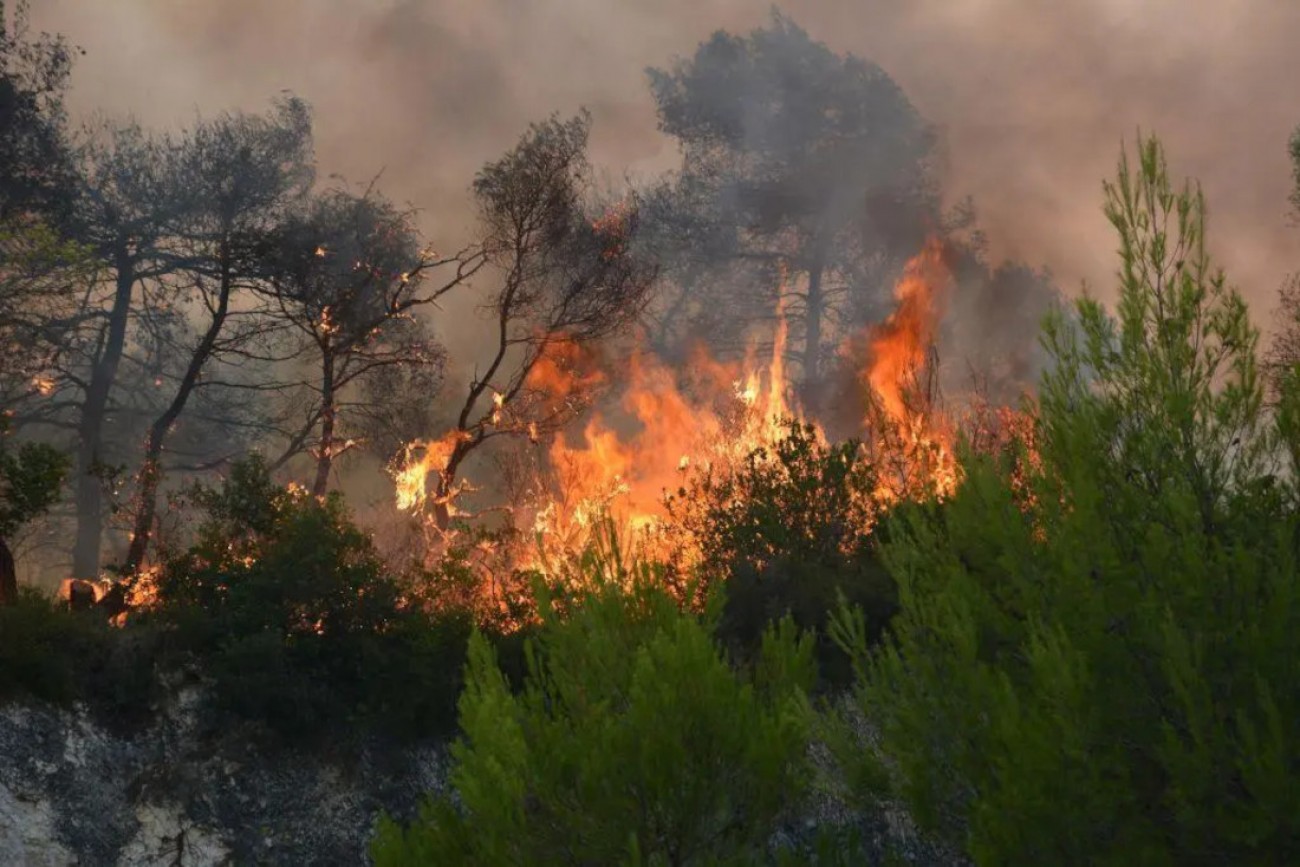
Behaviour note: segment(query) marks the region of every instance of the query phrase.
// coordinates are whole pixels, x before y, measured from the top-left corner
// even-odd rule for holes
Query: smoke
[[[1261,0],[1066,0],[1037,4],[1004,0],[787,0],[784,11],[814,39],[879,64],[940,134],[942,191],[950,205],[972,196],[993,264],[1008,258],[1048,269],[1068,293],[1085,281],[1105,300],[1113,297],[1116,241],[1101,212],[1101,180],[1113,174],[1120,144],[1142,130],[1163,137],[1176,173],[1200,178],[1211,206],[1210,245],[1264,323],[1292,263],[1299,232],[1290,219],[1287,138],[1300,119],[1300,101],[1291,85],[1300,78],[1300,4]],[[444,253],[466,239],[474,217],[468,187],[476,169],[514,144],[528,122],[587,106],[595,116],[591,156],[612,178],[655,175],[679,163],[675,145],[659,132],[645,70],[688,56],[717,28],[743,33],[770,22],[769,0],[225,0],[220,3],[178,3],[173,0],[41,0],[32,11],[34,28],[62,33],[86,51],[74,70],[69,106],[75,117],[132,115],[149,127],[180,127],[227,109],[261,112],[285,89],[313,104],[320,177],[335,173],[361,183],[382,172],[378,187],[398,202],[418,206],[425,235]],[[1034,271],[1010,267],[983,286],[952,298],[946,325],[960,375],[961,350],[1029,344],[1044,295]],[[450,356],[468,365],[481,354],[474,299],[461,295],[436,316]],[[1031,372],[1035,360],[1012,350],[1001,362],[1013,381]],[[353,475],[367,480],[375,500],[390,496],[380,473]]]
[[[1029,5],[1013,0],[801,0],[785,10],[817,39],[877,62],[898,81],[923,114],[941,129],[947,155],[945,193],[973,196],[994,255],[1047,265],[1067,289],[1087,279],[1104,298],[1112,282],[1114,241],[1100,211],[1100,180],[1112,173],[1120,142],[1142,129],[1164,137],[1176,171],[1200,178],[1212,206],[1211,245],[1260,313],[1290,269],[1296,236],[1288,220],[1286,138],[1300,118],[1300,104],[1291,85],[1300,73],[1300,6],[1265,0],[1075,0]],[[32,14],[36,27],[63,32],[88,51],[74,75],[73,109],[133,113],[149,124],[184,124],[198,111],[259,107],[281,89],[292,89],[316,105],[322,167],[360,180],[383,170],[382,188],[425,209],[425,226],[435,239],[458,237],[469,221],[465,186],[476,168],[511,144],[527,121],[587,104],[596,116],[594,155],[612,172],[657,170],[674,162],[672,146],[658,135],[643,69],[688,53],[716,27],[742,31],[765,23],[770,10],[763,0],[385,0],[362,5],[342,0],[228,0],[219,4],[180,4],[159,0],[90,4],[77,0],[44,0]]]

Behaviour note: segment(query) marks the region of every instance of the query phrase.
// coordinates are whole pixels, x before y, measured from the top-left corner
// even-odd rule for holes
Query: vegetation
[[[1118,302],[1113,312],[1089,296],[1046,316],[1039,350],[1016,342],[1056,296],[1048,274],[1014,262],[990,266],[970,207],[945,212],[934,131],[883,69],[820,44],[782,15],[743,37],[721,32],[648,80],[663,132],[680,144],[681,165],[655,181],[605,189],[590,161],[591,114],[535,122],[468,184],[475,219],[464,247],[442,255],[420,235],[418,211],[398,209],[375,186],[318,188],[311,107],[287,93],[262,114],[224,113],[167,133],[109,120],[73,131],[62,109],[74,54],[60,37],[33,36],[0,5],[0,699],[82,704],[116,724],[147,725],[181,684],[198,684],[210,730],[273,734],[281,743],[352,744],[376,736],[452,740],[451,784],[405,825],[385,818],[372,848],[378,864],[637,864],[866,863],[862,816],[901,804],[923,831],[978,864],[1300,864],[1300,679],[1300,281],[1287,284],[1269,349],[1206,248],[1206,204],[1196,185],[1173,183],[1159,142],[1143,138],[1105,189],[1105,214],[1119,236]],[[990,405],[941,427],[936,341],[946,341],[941,283],[953,285],[954,332],[983,333],[1006,366],[981,396],[999,402],[1046,366],[1021,411]],[[628,524],[658,528],[622,549],[603,511],[629,490],[641,456],[618,436],[639,421],[675,490]],[[80,592],[59,603],[18,584],[15,535],[47,521],[70,540],[49,569]],[[801,418],[704,461],[677,446],[727,436],[757,415],[763,386]],[[861,808],[810,845],[783,846],[791,824],[838,797]],[[677,403],[625,393],[617,424],[595,424],[650,353]],[[398,502],[349,510],[340,475],[368,469],[360,454]],[[732,387],[770,339],[772,367]],[[596,480],[575,442],[585,422]],[[453,364],[437,333],[473,353]],[[1291,143],[1300,208],[1300,132]],[[521,554],[531,518],[539,556]]]
[[[13,454],[0,439],[0,607],[15,603],[19,595],[14,560],[7,540],[23,525],[47,511],[57,500],[60,487],[67,469],[67,460],[60,452],[45,443],[25,443]],[[5,433],[4,426],[0,424],[0,437]]]
[[[691,570],[712,583],[725,583],[725,598],[717,633],[731,651],[745,657],[757,651],[768,626],[786,616],[816,637],[820,671],[838,684],[848,680],[846,659],[825,632],[829,614],[843,595],[863,610],[871,634],[878,637],[897,607],[894,581],[878,558],[880,535],[873,496],[878,477],[859,443],[852,440],[830,446],[818,441],[813,427],[793,422],[771,449],[761,448],[747,456],[740,467],[724,470],[709,468],[697,474],[668,501],[670,520],[685,549],[699,552],[703,560]]]
[[[804,693],[813,678],[812,644],[788,619],[768,629],[753,670],[733,671],[711,636],[710,621],[682,612],[649,567],[631,567],[627,570],[596,567],[597,582],[567,606],[565,617],[544,606],[542,631],[528,647],[528,677],[521,692],[512,694],[489,645],[480,634],[471,640],[466,689],[459,705],[463,735],[453,748],[455,796],[433,801],[410,829],[384,824],[373,849],[376,864],[496,864],[523,863],[750,864],[763,853],[779,818],[798,798],[805,780],[804,755],[809,719]]]
[[[398,577],[386,571],[368,536],[352,523],[338,495],[321,500],[273,484],[262,461],[238,463],[220,490],[198,489],[192,494],[206,517],[196,531],[196,542],[130,583],[136,605],[121,628],[112,628],[97,611],[68,611],[35,594],[24,594],[0,622],[0,696],[28,695],[57,702],[83,700],[113,716],[142,720],[163,674],[195,673],[208,688],[211,710],[228,717],[257,721],[276,734],[298,740],[377,730],[401,737],[426,737],[451,730],[472,621],[468,612],[453,609],[434,612],[408,601],[408,586],[423,576]]]
[[[241,716],[263,720],[284,735],[337,734],[352,725],[371,723],[401,734],[427,734],[450,729],[470,625],[468,616],[454,611],[434,615],[405,601],[403,582],[386,571],[368,536],[352,523],[338,495],[320,499],[275,485],[261,461],[237,464],[220,490],[196,490],[195,497],[207,516],[192,547],[166,559],[156,574],[139,577],[137,585],[155,584],[156,602],[145,618],[168,628],[172,651],[194,656],[211,680],[216,705]]]
[[[1016,485],[1007,462],[968,456],[965,482],[944,509],[902,508],[882,554],[899,584],[901,610],[884,650],[870,649],[858,614],[841,614],[835,634],[856,655],[859,709],[879,726],[879,752],[849,762],[881,760],[917,818],[963,847],[980,863],[1291,863],[1297,858],[1297,796],[1291,783],[1300,759],[1290,720],[1300,711],[1300,690],[1290,670],[1300,631],[1295,468],[1295,391],[1288,388],[1275,415],[1264,413],[1255,357],[1257,338],[1241,298],[1212,267],[1205,249],[1204,202],[1195,187],[1172,185],[1158,142],[1139,143],[1136,167],[1122,160],[1117,181],[1107,186],[1107,213],[1121,239],[1121,293],[1116,320],[1089,298],[1077,303],[1077,325],[1056,316],[1044,332],[1054,363],[1039,392],[1036,465]]]

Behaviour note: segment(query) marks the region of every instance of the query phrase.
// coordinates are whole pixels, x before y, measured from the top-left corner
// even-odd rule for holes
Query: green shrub
[[[7,540],[19,527],[48,510],[57,499],[68,465],[68,458],[49,445],[41,443],[25,443],[14,454],[6,446],[4,436],[8,434],[8,417],[0,414],[0,607],[16,603],[19,594],[14,559]]]
[[[275,730],[294,737],[342,730],[358,723],[375,723],[401,734],[430,734],[451,729],[471,623],[468,616],[454,611],[435,614],[412,602],[402,581],[387,573],[369,537],[352,523],[339,495],[319,499],[274,485],[264,465],[254,459],[235,466],[221,489],[197,492],[196,501],[207,514],[192,548],[167,558],[155,577],[159,606],[148,618],[168,624],[174,648],[192,655],[212,679],[217,706],[241,716],[265,721]]]
[[[728,664],[711,636],[711,621],[683,613],[647,570],[633,570],[628,589],[602,582],[567,600],[562,612],[543,599],[544,625],[528,649],[529,675],[521,694],[512,694],[487,641],[479,634],[471,640],[466,689],[460,701],[461,738],[453,748],[452,795],[433,801],[407,830],[385,820],[372,850],[377,864],[749,864],[759,857],[783,810],[800,802],[808,719],[803,694],[812,676],[811,643],[787,620],[767,631],[753,673],[739,676]]]
[[[101,655],[108,641],[107,628],[92,617],[58,608],[47,598],[35,592],[23,591],[13,606],[0,606],[0,699],[29,696],[57,703],[68,703],[77,698],[84,679],[83,664]]]
[[[138,629],[129,635],[110,626],[99,612],[74,612],[35,591],[23,591],[13,606],[0,606],[0,701],[33,698],[63,705],[82,700],[107,721],[125,723],[139,722],[148,717],[157,692],[155,670],[158,653],[157,635],[149,629]]]
[[[754,654],[768,625],[789,614],[801,629],[816,631],[818,667],[831,683],[844,683],[849,675],[846,657],[825,635],[829,617],[842,594],[865,612],[873,635],[879,635],[897,608],[894,581],[878,558],[877,515],[872,495],[878,479],[859,444],[853,441],[832,445],[821,444],[811,427],[791,421],[787,434],[769,449],[756,449],[734,472],[703,471],[667,502],[675,530],[686,535],[689,546],[702,552],[702,574],[725,585],[725,602],[717,634],[741,658]]]
[[[903,509],[884,555],[900,586],[901,610],[886,648],[872,652],[859,617],[839,616],[835,634],[856,655],[859,706],[880,732],[880,755],[846,759],[887,769],[919,821],[946,834],[984,864],[1293,864],[1300,861],[1300,744],[1294,721],[1300,718],[1300,601],[1296,466],[1283,470],[1289,419],[1300,417],[1293,392],[1276,417],[1264,413],[1255,365],[1256,336],[1241,298],[1211,269],[1204,248],[1204,206],[1199,192],[1171,187],[1158,143],[1143,141],[1136,176],[1122,160],[1118,183],[1107,186],[1107,214],[1121,236],[1122,268],[1117,322],[1089,298],[1077,304],[1077,325],[1051,319],[1044,340],[1055,361],[1041,388],[1036,458],[1018,481],[1005,461],[965,456],[965,482],[944,509]]]

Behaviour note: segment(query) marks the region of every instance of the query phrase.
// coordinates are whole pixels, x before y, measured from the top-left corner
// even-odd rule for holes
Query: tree
[[[1265,358],[1265,369],[1271,389],[1276,396],[1294,367],[1300,363],[1300,275],[1292,275],[1279,291],[1279,303],[1273,318],[1274,330],[1271,342]],[[1300,215],[1300,127],[1296,128],[1289,142],[1289,151],[1293,169],[1293,186],[1289,198],[1296,213]]]
[[[179,308],[189,328],[198,327],[197,339],[179,351],[184,364],[171,396],[149,426],[138,477],[132,532],[125,565],[129,572],[141,567],[152,535],[159,486],[164,472],[161,461],[167,437],[177,422],[207,369],[237,352],[264,327],[259,311],[238,303],[267,272],[271,233],[300,196],[304,196],[312,178],[310,113],[302,100],[282,99],[268,118],[232,114],[198,124],[165,152],[168,194],[178,202],[160,229],[160,255],[179,284],[172,288],[167,306]]]
[[[26,443],[13,454],[0,439],[0,606],[11,605],[17,601],[18,592],[14,559],[7,541],[18,528],[46,511],[56,501],[67,467],[67,458],[49,445],[38,443]]]
[[[484,265],[484,253],[471,247],[445,259],[422,247],[410,217],[370,190],[360,197],[337,189],[315,197],[305,212],[294,217],[281,232],[272,301],[277,315],[310,355],[314,376],[301,425],[290,436],[274,466],[280,466],[309,446],[316,462],[311,491],[319,497],[326,492],[335,460],[363,433],[386,438],[389,449],[428,430],[428,414],[440,382],[445,354],[416,315],[473,276]],[[415,424],[399,424],[398,418],[414,414]]]
[[[89,248],[96,259],[104,264],[105,285],[94,285],[84,296],[85,309],[91,312],[85,334],[65,360],[60,376],[79,396],[65,399],[78,445],[74,470],[74,492],[77,523],[73,554],[73,577],[94,579],[98,576],[105,514],[103,482],[109,455],[105,432],[120,369],[129,346],[129,329],[139,310],[142,283],[160,278],[173,271],[174,264],[164,256],[163,245],[167,226],[182,214],[184,203],[167,180],[171,142],[167,137],[151,135],[134,123],[117,126],[104,125],[86,135],[75,151],[77,174],[72,230],[75,239]]]
[[[500,435],[536,435],[556,428],[569,418],[541,391],[531,387],[529,375],[542,357],[564,344],[580,344],[610,336],[633,322],[645,304],[657,271],[634,247],[640,216],[635,199],[598,209],[586,156],[591,117],[585,112],[565,122],[555,118],[531,126],[514,149],[480,170],[473,184],[481,225],[481,248],[487,264],[499,277],[499,284],[483,308],[492,319],[491,355],[483,372],[475,371],[451,431],[427,453],[426,470],[434,481],[430,503],[439,527],[447,528],[452,514],[451,503],[459,491],[458,475],[465,459],[484,443]]]
[[[1284,474],[1284,461],[1296,438],[1300,391],[1290,382],[1277,413],[1265,414],[1255,356],[1258,338],[1241,297],[1212,265],[1205,246],[1205,204],[1199,189],[1170,182],[1162,149],[1155,140],[1140,140],[1136,167],[1121,159],[1117,181],[1106,185],[1106,214],[1120,236],[1120,298],[1114,319],[1092,298],[1078,301],[1073,322],[1058,314],[1043,334],[1053,365],[1043,377],[1032,459],[1009,463],[967,454],[963,484],[948,502],[902,509],[883,554],[900,587],[901,609],[886,647],[870,652],[858,620],[841,616],[836,634],[859,664],[859,706],[879,730],[881,767],[923,822],[965,846],[978,863],[1286,864],[1300,855],[1300,805],[1292,781],[1300,754],[1288,724],[1300,711],[1300,689],[1289,669],[1300,648],[1300,592],[1296,581],[1300,533],[1294,465]]]
[[[607,561],[588,561],[588,587],[561,607],[543,605],[544,627],[528,652],[528,676],[521,693],[512,693],[488,643],[478,633],[471,639],[466,688],[459,703],[462,737],[454,744],[451,779],[456,795],[433,800],[408,830],[384,821],[371,851],[377,864],[759,864],[782,812],[798,804],[804,781],[807,720],[804,691],[810,687],[813,670],[811,643],[787,621],[767,631],[757,666],[735,673],[711,638],[708,621],[681,611],[648,570]]]
[[[45,34],[29,38],[27,4],[19,1],[11,16],[6,14],[6,5],[0,2],[0,219],[8,220],[21,214],[37,214],[58,226],[67,215],[71,168],[64,132],[63,98],[71,68],[72,51],[61,37]]]
[[[801,357],[805,382],[815,382],[822,371],[824,350],[832,328],[847,317],[853,296],[871,296],[886,285],[894,267],[919,247],[928,221],[938,229],[937,208],[927,175],[933,136],[900,89],[879,67],[851,56],[841,57],[777,12],[768,27],[742,37],[718,31],[692,57],[667,70],[648,70],[662,130],[680,141],[684,163],[667,213],[680,231],[674,236],[694,260],[711,261],[716,275],[739,263],[750,271],[730,286],[741,285],[739,304],[725,304],[732,316],[748,322],[771,316],[781,295],[785,314],[799,327],[804,346]]]
[[[797,627],[815,634],[821,671],[840,682],[848,675],[842,656],[826,634],[827,620],[841,597],[863,607],[873,639],[881,634],[897,607],[896,588],[879,558],[880,506],[875,497],[882,481],[861,443],[851,440],[832,445],[822,442],[813,426],[791,422],[786,433],[769,447],[757,448],[735,467],[709,466],[693,470],[678,491],[666,497],[667,527],[673,550],[698,553],[698,562],[674,565],[675,590],[684,592],[679,580],[720,582],[726,591],[717,636],[742,659],[754,655],[765,629],[783,617],[790,616]]]
[[[1272,396],[1277,398],[1300,359],[1300,279],[1293,277],[1279,289],[1278,306],[1273,315],[1274,331],[1264,358],[1264,369]]]
[[[150,606],[131,615],[147,627],[151,620],[165,627],[183,658],[201,665],[213,688],[209,697],[218,709],[266,722],[273,730],[295,740],[328,733],[337,739],[358,724],[379,724],[394,734],[421,736],[447,731],[452,725],[471,622],[462,611],[430,614],[411,598],[411,577],[387,570],[369,534],[355,525],[338,491],[318,499],[300,487],[277,486],[263,460],[252,458],[234,462],[219,487],[194,486],[193,499],[202,517],[191,545],[162,559],[153,575],[131,579],[151,582],[156,594]]]
[[[67,385],[56,376],[58,366],[91,314],[82,305],[81,290],[93,280],[95,264],[84,247],[61,239],[48,225],[31,217],[15,216],[0,222],[0,337],[0,344],[5,350],[0,362],[0,412],[18,428],[36,403],[56,398],[55,392]]]

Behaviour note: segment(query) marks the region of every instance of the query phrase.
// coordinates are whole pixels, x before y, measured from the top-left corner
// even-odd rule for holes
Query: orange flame
[[[960,479],[952,445],[954,427],[938,406],[933,383],[932,352],[943,307],[943,295],[951,281],[941,240],[931,237],[921,252],[908,261],[894,291],[897,308],[884,322],[868,330],[869,361],[859,375],[879,410],[868,413],[867,423],[872,445],[885,472],[877,497],[885,504],[909,496],[932,494],[942,497],[951,494]]]
[[[430,501],[431,495],[428,485],[431,478],[442,478],[456,446],[468,438],[469,434],[460,430],[453,430],[438,440],[412,442],[405,447],[394,472],[398,509],[405,511],[420,508]],[[450,509],[454,493],[449,493],[442,496]]]
[[[874,328],[870,339],[871,363],[863,375],[891,420],[902,423],[907,420],[908,412],[905,391],[925,365],[926,356],[934,342],[939,313],[937,292],[946,284],[948,277],[941,244],[932,238],[922,251],[907,263],[902,276],[895,286],[894,293],[898,306],[885,322]]]
[[[736,467],[757,450],[770,448],[786,435],[790,420],[812,426],[815,436],[825,442],[823,428],[812,422],[792,395],[785,362],[789,337],[784,311],[780,308],[769,354],[752,345],[741,363],[719,362],[701,346],[679,370],[639,348],[630,354],[618,404],[591,412],[581,430],[556,433],[545,452],[536,453],[538,480],[529,502],[516,504],[517,526],[531,527],[540,546],[514,557],[515,564],[542,569],[584,549],[601,518],[608,516],[632,534],[650,557],[662,556],[663,536],[653,532],[667,518],[666,495],[681,489],[686,473]],[[941,243],[932,239],[906,266],[894,289],[896,309],[886,320],[855,338],[867,355],[857,375],[867,397],[863,418],[867,446],[882,469],[882,483],[874,498],[882,507],[907,496],[950,495],[960,479],[952,448],[953,426],[921,383],[934,374],[929,361],[950,277]],[[556,339],[533,367],[524,385],[536,396],[527,413],[498,398],[491,421],[540,443],[554,427],[538,429],[538,420],[552,417],[557,407],[584,408],[594,391],[609,384],[604,368],[595,363],[590,348]],[[429,502],[428,479],[440,477],[453,450],[468,434],[455,430],[438,440],[412,443],[395,472],[399,508],[412,510]]]

